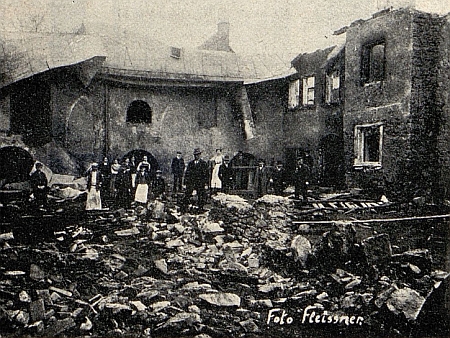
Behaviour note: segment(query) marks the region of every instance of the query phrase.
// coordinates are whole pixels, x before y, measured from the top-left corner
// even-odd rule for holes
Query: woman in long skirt
[[[87,181],[87,188],[88,190],[86,204],[86,210],[102,210],[101,196],[100,192],[102,184],[102,176],[98,168],[98,164],[93,162],[88,170]]]
[[[218,174],[220,166],[223,162],[223,158],[222,151],[221,149],[216,149],[216,154],[211,160],[213,167],[211,178],[211,183],[210,181],[211,189],[214,191],[220,190],[222,187],[222,183],[220,179]]]
[[[109,190],[110,198],[114,200],[116,199],[117,191],[117,179],[121,166],[118,159],[115,159],[112,165],[110,170],[111,174],[110,179],[110,183]]]
[[[148,200],[149,186],[149,176],[147,172],[147,167],[145,166],[141,166],[139,171],[136,176],[136,183],[135,202],[146,204]]]

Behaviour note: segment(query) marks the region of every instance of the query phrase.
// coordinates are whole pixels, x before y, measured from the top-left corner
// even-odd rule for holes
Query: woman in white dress
[[[220,190],[222,187],[222,183],[218,175],[220,166],[223,162],[223,160],[222,149],[216,149],[216,154],[211,160],[213,167],[211,178],[211,183],[210,181],[211,189],[214,191]]]
[[[87,181],[87,188],[88,190],[86,204],[86,210],[101,210],[102,208],[101,198],[100,191],[102,183],[102,175],[98,168],[98,164],[93,162],[88,170]]]
[[[149,168],[145,165],[141,165],[136,175],[136,183],[135,202],[146,204],[148,200],[149,186],[149,176],[147,172],[147,168]]]

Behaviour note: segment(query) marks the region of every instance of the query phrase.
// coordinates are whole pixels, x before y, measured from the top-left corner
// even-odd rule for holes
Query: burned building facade
[[[320,172],[326,177],[324,184],[340,185],[345,179],[347,187],[368,190],[380,195],[384,193],[391,199],[409,199],[419,196],[426,196],[430,201],[448,197],[449,177],[448,149],[450,144],[448,127],[450,108],[448,104],[449,80],[449,17],[429,14],[409,8],[395,10],[385,10],[375,14],[370,19],[357,21],[335,33],[345,35],[345,43],[330,50],[320,50],[313,53],[299,55],[292,63],[297,70],[299,99],[302,104],[298,111],[307,115],[304,125],[318,126],[316,156]],[[327,163],[333,164],[334,178],[327,171]],[[286,137],[295,134],[291,132]]]
[[[228,45],[228,24],[220,22],[217,34],[197,49],[185,49],[171,47],[157,41],[128,38],[124,41],[119,38],[100,37],[91,42],[92,37],[74,34],[45,39],[39,43],[54,48],[51,55],[43,55],[29,52],[30,45],[38,45],[36,34],[16,39],[9,37],[4,39],[14,48],[16,60],[5,72],[3,79],[1,106],[2,128],[4,135],[21,135],[24,143],[46,164],[56,171],[75,173],[75,165],[66,165],[70,161],[80,164],[82,171],[91,162],[107,155],[110,159],[122,157],[130,151],[140,149],[150,152],[159,162],[163,170],[169,172],[170,162],[176,151],[182,151],[188,159],[194,148],[201,147],[205,157],[211,156],[217,147],[233,156],[238,150],[249,151],[248,141],[255,138],[255,124],[244,80],[256,81],[265,77],[271,77],[277,72],[290,72],[285,63],[269,69],[261,61],[255,65],[253,60],[248,61],[235,54]],[[58,47],[62,49],[71,46],[77,56],[58,55]],[[29,61],[37,60],[41,62],[36,68]],[[263,156],[263,151],[254,151]],[[55,155],[55,148],[60,150]]]
[[[167,171],[174,152],[180,150],[188,156],[193,148],[201,147],[206,158],[214,153],[216,147],[231,155],[241,150],[267,160],[284,160],[288,169],[294,165],[297,156],[311,153],[316,181],[319,185],[337,188],[361,188],[394,199],[428,196],[429,200],[448,198],[450,182],[450,108],[449,103],[450,71],[450,16],[433,15],[409,8],[385,10],[375,14],[369,19],[355,22],[335,33],[346,37],[340,45],[297,56],[291,63],[291,68],[275,58],[261,56],[247,60],[234,53],[229,46],[228,25],[222,22],[216,35],[194,50],[174,48],[154,41],[129,38],[125,41],[102,37],[97,44],[83,42],[88,36],[72,36],[72,43],[59,44],[52,40],[49,46],[70,46],[67,57],[57,55],[58,47],[53,52],[53,62],[39,68],[28,62],[30,76],[11,61],[14,76],[10,82],[3,80],[0,108],[1,129],[6,134],[20,134],[26,144],[37,149],[43,162],[46,154],[50,166],[55,146],[79,163],[86,163],[107,154],[119,158],[132,149],[145,149],[158,159],[163,170]],[[40,58],[32,55],[27,60]]]

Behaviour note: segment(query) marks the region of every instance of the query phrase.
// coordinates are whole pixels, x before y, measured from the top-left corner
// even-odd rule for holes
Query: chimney
[[[416,4],[416,0],[376,0],[377,2],[377,10],[381,11],[382,10],[389,9],[410,8],[415,8]]]
[[[233,52],[229,44],[229,37],[230,23],[225,21],[218,22],[217,32],[202,44],[198,49],[207,50],[224,51],[229,52]]]

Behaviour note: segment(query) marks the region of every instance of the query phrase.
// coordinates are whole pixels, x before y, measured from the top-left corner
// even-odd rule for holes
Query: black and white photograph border
[[[316,0],[312,1],[239,0],[128,0],[1,0],[0,33],[0,337],[219,337],[450,337],[450,252],[450,0]]]

